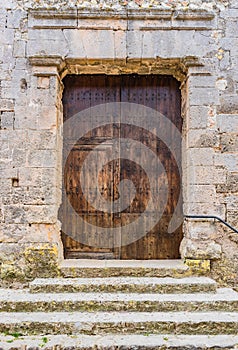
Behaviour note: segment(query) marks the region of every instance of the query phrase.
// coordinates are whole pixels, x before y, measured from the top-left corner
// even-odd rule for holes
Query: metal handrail
[[[183,216],[187,218],[198,219],[212,219],[217,220],[224,224],[225,225],[229,228],[236,233],[238,233],[238,230],[222,219],[220,217],[212,215],[185,215]]]

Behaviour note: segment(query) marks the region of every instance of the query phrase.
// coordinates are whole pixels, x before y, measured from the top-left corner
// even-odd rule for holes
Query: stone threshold
[[[169,277],[178,278],[192,276],[204,276],[209,274],[210,268],[210,260],[197,260],[187,259],[186,262],[182,259],[166,260],[113,260],[77,259],[65,259],[59,263],[59,268],[61,273],[61,277],[103,277],[128,276],[139,277]]]
[[[60,267],[63,268],[96,268],[94,269],[101,268],[145,268],[168,269],[177,269],[186,271],[190,268],[184,263],[184,261],[180,259],[172,260],[114,260],[112,259],[108,260],[86,259],[66,259],[61,262]]]

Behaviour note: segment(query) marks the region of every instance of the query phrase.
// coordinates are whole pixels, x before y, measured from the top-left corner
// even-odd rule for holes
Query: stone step
[[[192,277],[178,278],[164,277],[166,278],[152,277],[105,277],[103,278],[58,278],[36,279],[30,283],[30,291],[35,293],[38,292],[84,292],[110,292],[153,293],[186,293],[209,292],[215,292],[217,286],[215,281],[207,277]]]
[[[160,311],[160,312],[173,311],[238,311],[238,293],[227,287],[222,289],[218,289],[216,293],[212,294],[201,293],[185,294],[164,294],[114,293],[42,293],[32,294],[26,290],[14,290],[4,289],[0,290],[0,311],[5,312],[32,312],[45,311],[49,312],[60,311],[86,311],[90,312],[103,311],[136,311],[140,312],[145,311],[149,312]]]
[[[203,334],[207,335],[232,334],[236,335],[238,331],[238,312],[224,312],[212,311],[210,312],[115,312],[98,312],[94,313],[86,312],[53,312],[49,313],[45,312],[0,312],[0,333],[8,334],[9,333],[13,334],[20,333],[24,335],[57,334],[66,334],[70,335],[79,334],[86,334],[90,335],[118,333],[129,334],[166,334],[170,333],[175,334],[179,334],[196,335]]]
[[[120,276],[151,277],[182,277],[186,276],[190,274],[190,270],[188,266],[184,264],[182,260],[101,260],[67,259],[62,262],[60,267],[63,277],[107,277]]]
[[[0,337],[0,348],[6,350],[34,350],[67,350],[71,349],[78,350],[119,350],[150,350],[202,350],[237,349],[238,340],[238,336],[228,335],[218,335],[214,336],[210,335],[175,335],[171,334],[159,335],[155,335],[151,334],[147,335],[134,335],[113,334],[109,335],[99,336],[77,335],[72,336],[62,335],[54,335],[27,337],[21,337],[17,338],[9,335]]]

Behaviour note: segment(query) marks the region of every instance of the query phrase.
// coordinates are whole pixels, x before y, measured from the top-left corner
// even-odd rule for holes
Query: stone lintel
[[[191,67],[197,67],[199,71],[203,65],[197,57],[190,56],[182,58],[177,57],[168,59],[159,57],[155,59],[150,58],[141,60],[142,59],[100,59],[94,58],[88,59],[66,58],[59,56],[33,56],[28,58],[30,63],[33,67],[33,74],[36,76],[51,76],[61,74],[61,78],[68,74],[86,74],[90,68],[93,75],[94,74],[121,74],[125,73],[130,74],[130,73],[147,74],[170,74],[180,81],[184,81]]]
[[[73,9],[61,10],[61,11],[52,9],[48,10],[41,8],[34,10],[29,11],[30,15],[34,18],[43,19],[57,19],[76,19],[74,18],[82,19],[86,18],[87,19],[110,19],[114,18],[131,20],[129,19],[143,19],[141,20],[150,19],[156,19],[154,20],[163,19],[168,20],[172,19],[181,20],[192,20],[211,21],[215,17],[215,13],[213,11],[201,10],[179,10],[175,11],[158,7],[156,8],[142,8],[138,9],[122,8],[119,10],[114,10],[94,8]]]

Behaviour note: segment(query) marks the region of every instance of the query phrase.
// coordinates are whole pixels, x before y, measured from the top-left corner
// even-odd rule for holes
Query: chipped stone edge
[[[130,20],[131,19],[163,19],[168,20],[172,19],[181,20],[195,20],[210,21],[214,19],[215,15],[214,11],[203,10],[199,9],[189,10],[167,10],[163,8],[137,8],[139,9],[121,8],[120,10],[92,8],[75,9],[71,9],[63,10],[59,11],[55,9],[51,9],[47,10],[44,8],[39,8],[37,9],[29,9],[29,13],[32,17],[36,18],[45,19],[56,19],[54,18],[63,19],[83,19],[85,18],[90,19],[94,19],[98,18],[103,19],[113,18]]]

